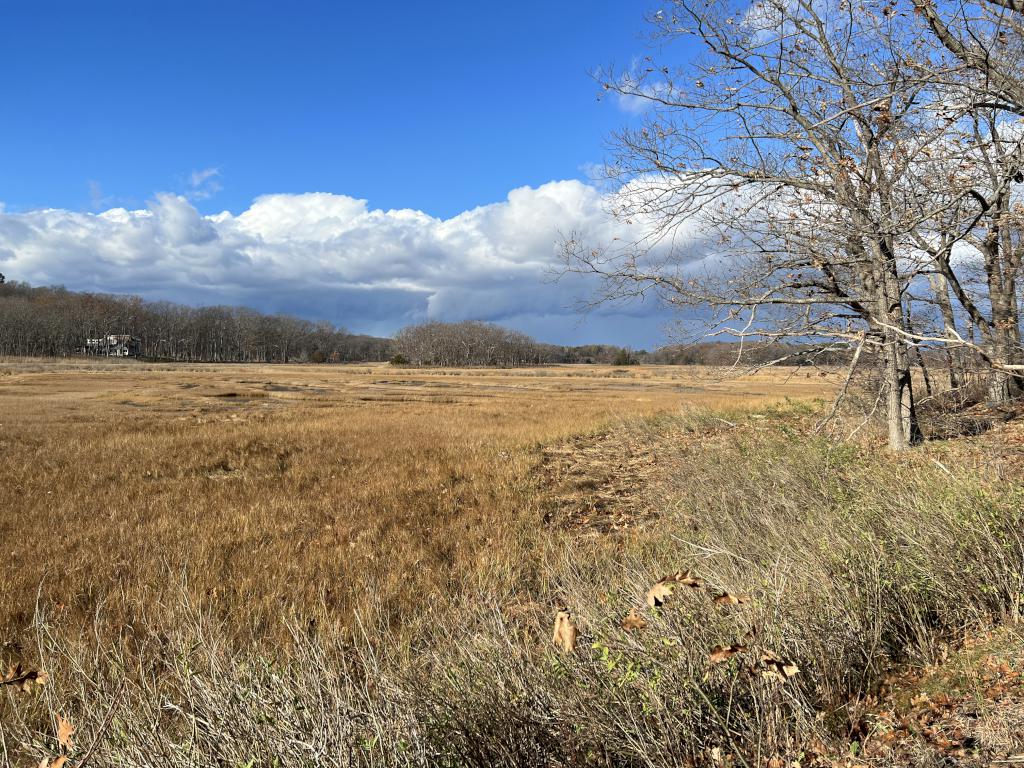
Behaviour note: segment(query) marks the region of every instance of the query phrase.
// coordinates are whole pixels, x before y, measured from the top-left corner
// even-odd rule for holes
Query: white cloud
[[[354,330],[382,333],[423,318],[454,320],[470,318],[513,323],[552,341],[592,339],[571,309],[573,301],[591,289],[576,279],[552,284],[545,275],[555,266],[560,235],[579,230],[598,243],[638,238],[637,227],[618,223],[607,212],[607,199],[594,187],[578,181],[560,181],[512,190],[505,201],[473,209],[444,220],[419,211],[372,209],[365,200],[325,193],[265,195],[240,214],[201,215],[186,196],[161,193],[142,210],[113,208],[98,214],[52,209],[6,214],[0,206],[0,269],[10,278],[37,284],[63,284],[73,289],[130,293],[196,304],[247,304],[266,311],[287,311],[313,318],[330,319]],[[661,320],[649,321],[650,339],[635,339],[643,319],[660,313],[650,304],[612,310],[637,320],[627,324],[631,337],[610,341],[656,343]],[[191,180],[201,186],[216,178],[215,168],[194,173]]]
[[[217,168],[207,168],[200,170],[193,170],[189,176],[187,198],[195,200],[205,200],[213,196],[223,188],[219,179],[221,171]]]

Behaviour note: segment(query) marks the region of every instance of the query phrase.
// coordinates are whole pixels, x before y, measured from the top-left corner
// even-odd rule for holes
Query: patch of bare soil
[[[544,522],[550,526],[597,534],[620,532],[643,526],[658,517],[659,513],[652,491],[655,479],[698,443],[717,439],[718,433],[736,426],[724,421],[699,432],[677,425],[628,424],[598,433],[576,436],[543,448],[539,471],[540,484],[544,489]]]
[[[667,449],[664,437],[650,432],[643,432],[627,437],[615,430],[597,434],[577,436],[545,448],[539,470],[542,486],[546,489],[544,522],[555,527],[586,529],[600,534],[635,527],[654,517],[656,513],[644,499],[647,482],[659,469],[659,452]]]

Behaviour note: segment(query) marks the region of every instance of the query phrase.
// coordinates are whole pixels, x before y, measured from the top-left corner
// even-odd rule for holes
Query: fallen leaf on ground
[[[552,642],[566,653],[570,653],[575,650],[578,633],[578,629],[572,620],[569,610],[563,608],[558,610],[556,614],[552,638]]]
[[[675,584],[664,580],[659,580],[648,590],[646,598],[647,604],[653,608],[661,607],[672,594]]]
[[[760,664],[760,672],[763,677],[767,679],[772,679],[783,682],[799,673],[799,668],[795,663],[781,658],[770,651],[763,653]]]
[[[661,607],[672,594],[676,586],[684,586],[693,589],[699,589],[705,586],[704,580],[693,575],[691,571],[678,571],[673,574],[668,575],[659,580],[648,590],[646,598],[648,605],[653,608]]]
[[[753,600],[749,594],[735,594],[724,592],[714,598],[714,603],[721,606],[730,605],[741,605],[749,603]]]
[[[695,589],[699,589],[705,587],[705,581],[701,578],[696,576],[689,570],[682,572],[677,571],[673,576],[676,582],[682,585]]]
[[[13,685],[17,688],[25,692],[30,692],[35,685],[44,685],[48,679],[47,673],[36,670],[25,670],[19,662],[18,664],[9,666],[6,673],[0,679],[0,685]]]
[[[627,631],[640,630],[645,629],[648,624],[646,619],[638,613],[635,609],[631,609],[627,615],[621,620],[621,627]]]
[[[58,715],[57,737],[58,743],[66,749],[70,750],[74,747],[74,742],[72,737],[75,731],[75,727],[67,720],[62,716]]]
[[[717,664],[725,662],[735,654],[745,652],[748,647],[738,644],[731,645],[716,645],[712,650],[709,656],[709,662],[712,664]]]

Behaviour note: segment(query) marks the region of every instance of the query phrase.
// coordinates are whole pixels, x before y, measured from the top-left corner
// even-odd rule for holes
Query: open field
[[[730,380],[704,369],[571,367],[504,371],[395,369],[385,366],[158,366],[71,362],[0,362],[0,538],[3,542],[1,663],[21,662],[25,685],[0,685],[0,766],[69,758],[67,765],[255,766],[688,766],[986,766],[1024,752],[1024,483],[1024,419],[1005,420],[898,455],[888,454],[876,425],[864,424],[855,441],[838,441],[815,432],[835,377],[778,371]],[[574,631],[552,644],[552,620],[563,608]]]
[[[157,365],[95,361],[8,360],[0,363],[0,534],[7,550],[0,580],[0,627],[7,635],[26,625],[38,600],[75,616],[89,616],[102,604],[123,623],[185,584],[192,598],[208,601],[242,635],[261,635],[282,611],[311,612],[344,620],[367,594],[385,599],[395,617],[459,591],[483,561],[515,572],[524,568],[543,515],[539,468],[544,445],[619,421],[695,407],[733,408],[828,394],[830,379],[781,371],[723,380],[720,372],[693,368],[652,367],[617,369],[593,366],[508,370],[397,369],[387,366],[303,366]],[[418,589],[407,589],[411,573]]]

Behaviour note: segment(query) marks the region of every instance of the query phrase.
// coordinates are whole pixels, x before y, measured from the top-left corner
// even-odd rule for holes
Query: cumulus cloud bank
[[[444,220],[417,210],[372,210],[365,200],[325,193],[265,195],[240,214],[201,215],[185,196],[160,193],[143,211],[113,208],[97,214],[51,209],[6,214],[0,206],[0,273],[34,284],[62,284],[72,289],[127,293],[194,304],[244,304],[266,311],[290,312],[314,319],[328,319],[360,332],[387,333],[413,321],[479,319],[514,325],[548,341],[572,342],[602,338],[619,343],[649,344],[659,341],[660,311],[650,304],[605,311],[582,328],[570,305],[592,288],[579,279],[552,283],[545,276],[555,263],[560,234],[579,229],[597,242],[637,236],[608,215],[601,192],[579,181],[560,181],[512,190],[505,201],[470,210]]]

